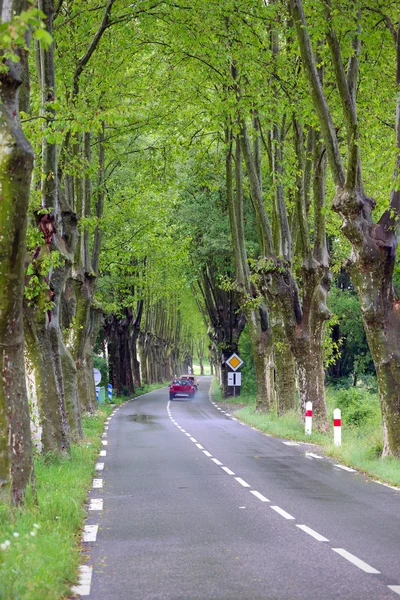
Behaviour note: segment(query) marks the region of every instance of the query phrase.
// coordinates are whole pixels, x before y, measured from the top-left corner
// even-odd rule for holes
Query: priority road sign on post
[[[112,385],[110,384],[108,384],[108,399],[110,403],[112,400]]]

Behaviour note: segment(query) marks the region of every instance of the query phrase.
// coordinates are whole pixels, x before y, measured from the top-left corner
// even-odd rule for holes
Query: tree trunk
[[[42,430],[42,449],[44,453],[69,453],[69,430],[65,404],[64,393],[60,386],[60,372],[62,372],[61,359],[55,339],[57,338],[57,329],[48,320],[47,313],[38,311],[36,307],[31,307],[26,304],[24,312],[25,320],[25,331],[27,355],[34,375],[38,401],[38,406]]]
[[[278,408],[278,415],[281,416],[287,412],[298,409],[296,390],[296,370],[294,358],[288,343],[281,318],[272,312],[272,325],[274,345],[275,369],[275,384]]]
[[[33,481],[32,447],[24,362],[23,306],[27,218],[30,182],[33,166],[33,151],[22,131],[19,115],[19,88],[21,84],[21,64],[3,60],[3,66],[8,66],[8,71],[0,75],[0,186],[1,192],[0,219],[0,370],[2,375],[0,379],[0,501],[10,502],[18,506],[23,500],[27,486]],[[21,11],[21,2],[2,0],[0,4],[2,23],[10,21],[13,15]]]

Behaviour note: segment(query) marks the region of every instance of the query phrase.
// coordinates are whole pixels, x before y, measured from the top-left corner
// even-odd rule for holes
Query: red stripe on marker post
[[[306,403],[305,418],[305,434],[307,435],[311,435],[312,431],[312,404],[310,401]]]
[[[341,446],[342,439],[341,430],[341,410],[339,409],[335,409],[333,413],[334,419],[334,445],[337,446]]]

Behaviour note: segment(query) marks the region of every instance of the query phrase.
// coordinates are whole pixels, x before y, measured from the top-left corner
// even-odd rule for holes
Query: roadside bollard
[[[341,410],[337,408],[338,409],[335,409],[333,413],[334,419],[334,445],[337,446],[341,446],[342,441],[341,426]]]
[[[112,385],[110,384],[108,384],[108,399],[110,403],[112,400]]]
[[[305,434],[307,435],[311,435],[312,431],[312,402],[308,401],[306,404],[305,421]]]

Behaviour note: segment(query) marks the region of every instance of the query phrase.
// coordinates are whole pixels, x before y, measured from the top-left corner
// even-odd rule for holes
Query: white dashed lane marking
[[[197,441],[194,437],[190,437],[190,440],[195,443],[197,443]]]
[[[90,566],[84,565],[79,567],[79,580],[78,585],[71,587],[73,593],[82,596],[86,596],[90,595],[90,590],[92,575],[92,567]]]
[[[346,466],[345,465],[335,464],[334,466],[340,469],[350,472],[356,472],[356,470]]]
[[[296,528],[297,527],[302,530],[306,533],[308,534],[318,541],[323,542],[328,542],[329,540],[312,529],[305,525],[296,524]]]
[[[99,454],[100,457],[105,457],[107,453],[106,450],[101,450]]]
[[[314,453],[310,452],[307,452],[305,453],[306,457],[319,459],[323,459],[323,457]]]
[[[293,520],[296,518],[294,517],[282,509],[278,506],[271,506],[271,508],[283,517],[288,520]]]
[[[354,555],[344,549],[340,548],[332,548],[332,550],[365,572],[371,574],[380,574],[380,571],[379,571],[366,563]]]
[[[104,464],[103,462],[100,462],[96,463],[96,470],[104,470]]]
[[[244,487],[248,487],[247,488],[251,487],[248,483],[241,478],[239,477],[235,477],[235,480],[239,483]]]
[[[94,480],[93,478],[93,483],[92,487],[95,489],[98,488],[102,488],[103,486],[103,481],[104,480],[95,478]]]
[[[212,456],[212,454],[206,450],[203,450],[203,452],[206,456],[211,458]]]
[[[399,595],[400,595],[400,585],[389,585],[388,588],[392,591]]]
[[[234,475],[236,474],[227,467],[225,466],[220,467],[228,474],[230,475]]]
[[[90,500],[89,510],[94,511],[104,510],[103,509],[103,499],[94,499],[94,498]]]
[[[204,448],[201,444],[197,443],[196,444],[195,443],[196,447],[200,449],[200,450],[204,450]]]
[[[108,446],[108,441],[106,440],[102,440],[102,445],[106,446],[107,444]]]
[[[250,494],[251,493],[256,497],[263,502],[270,502],[267,498],[257,491],[253,490],[250,490]]]
[[[217,459],[215,458],[210,459],[216,464],[219,466],[223,466],[221,465],[224,464]]]
[[[92,542],[96,541],[98,528],[98,525],[87,525],[84,527],[83,534],[83,542]]]

